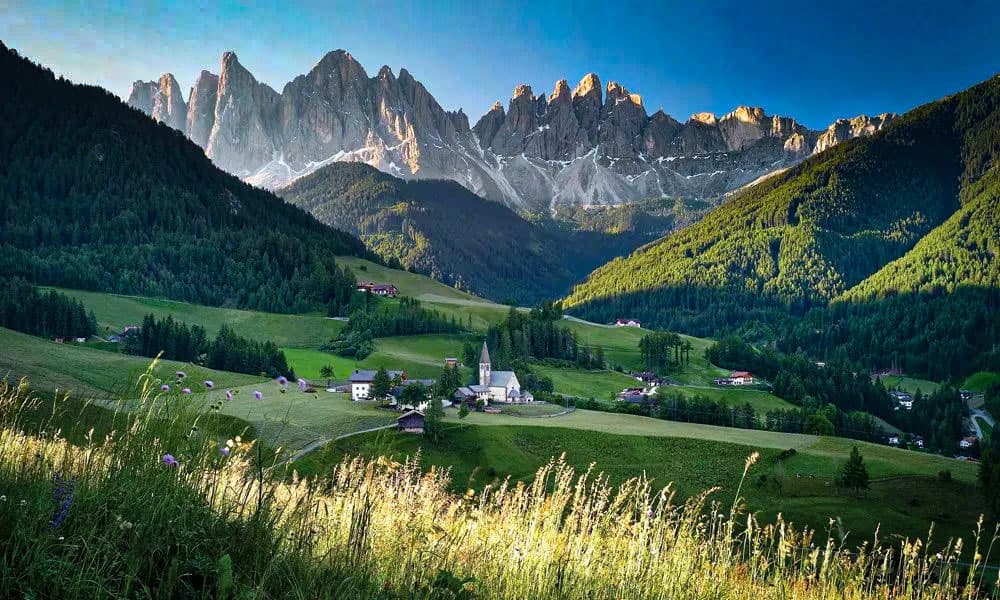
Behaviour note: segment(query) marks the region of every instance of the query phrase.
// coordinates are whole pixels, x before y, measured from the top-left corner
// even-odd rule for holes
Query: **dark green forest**
[[[399,179],[362,163],[333,163],[278,191],[287,201],[308,211],[323,223],[357,234],[388,264],[420,272],[435,279],[502,302],[511,299],[525,305],[566,293],[571,284],[611,257],[623,255],[649,238],[645,232],[606,233],[602,231],[575,231],[546,219],[527,220],[503,204],[483,199],[454,181]]]
[[[0,326],[25,333],[45,337],[88,337],[96,332],[96,319],[93,313],[87,310],[81,302],[53,290],[41,291],[31,284],[20,278],[7,279],[0,288]]]
[[[734,197],[700,221],[596,270],[566,298],[566,308],[581,317],[605,322],[627,314],[655,327],[704,336],[722,336],[733,332],[758,341],[779,341],[785,351],[804,350],[813,356],[858,362],[870,368],[901,365],[908,371],[936,378],[955,377],[999,365],[996,344],[1000,330],[1000,273],[996,259],[1000,243],[1000,164],[1000,78],[996,77],[966,91],[909,112],[877,135],[844,142]]]
[[[363,243],[348,234],[332,230],[270,193],[252,187],[214,167],[201,149],[176,131],[132,109],[102,88],[72,84],[0,45],[0,201],[0,276],[19,276],[35,283],[283,312],[323,309],[336,313],[354,294],[353,276],[334,261],[334,255],[366,255]]]
[[[151,314],[146,316],[140,329],[132,331],[125,338],[122,349],[125,353],[149,357],[158,357],[203,365],[213,369],[257,375],[294,377],[283,353],[273,342],[261,342],[238,336],[228,325],[223,325],[214,339],[209,339],[206,331],[203,327],[176,321],[170,316],[160,320]]]

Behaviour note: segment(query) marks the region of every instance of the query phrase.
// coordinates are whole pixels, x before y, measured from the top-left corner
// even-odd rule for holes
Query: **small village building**
[[[912,410],[913,406],[913,396],[906,392],[896,390],[890,392],[890,395],[893,399],[896,405],[895,409],[897,410],[901,409],[908,410]]]
[[[657,380],[656,374],[651,372],[646,371],[644,372],[633,372],[632,375],[634,378],[645,383],[653,382],[653,381]]]
[[[449,357],[445,358],[445,366],[449,367],[450,368],[457,367],[459,363],[459,362],[458,358],[452,357]]]
[[[402,432],[411,433],[423,434],[425,417],[423,413],[417,410],[410,410],[397,417],[397,429]]]
[[[744,371],[735,371],[730,375],[731,385],[752,385],[754,382],[754,377],[750,372]]]
[[[912,437],[912,441],[913,445],[919,448],[923,448],[924,446],[924,438],[919,435],[915,435]]]
[[[358,282],[356,289],[360,292],[368,292],[377,296],[395,298],[398,293],[397,287],[392,284],[386,284],[371,282]]]
[[[371,399],[371,387],[377,372],[376,370],[355,370],[348,378],[350,386],[351,398],[354,401],[366,400]],[[391,380],[399,377],[402,381],[406,382],[406,374],[402,371],[388,371],[388,375]]]
[[[86,338],[84,337],[76,337],[74,341],[77,343],[84,343],[86,342]]]
[[[897,434],[889,434],[887,441],[890,446],[899,446],[900,440],[900,436]]]
[[[630,318],[619,318],[614,321],[614,326],[619,327],[632,327],[641,328],[641,322],[638,320]]]
[[[959,443],[960,448],[966,449],[970,448],[974,446],[978,443],[978,438],[974,436],[967,436],[962,439]]]

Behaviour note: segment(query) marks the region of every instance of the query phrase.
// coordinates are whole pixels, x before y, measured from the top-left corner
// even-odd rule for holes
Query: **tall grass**
[[[798,531],[782,522],[759,523],[738,498],[732,507],[715,503],[712,490],[677,504],[670,488],[655,489],[641,476],[614,488],[595,471],[577,472],[557,458],[541,469],[531,484],[506,484],[459,496],[450,492],[447,471],[421,471],[418,457],[405,461],[347,459],[323,479],[305,481],[274,467],[274,455],[255,442],[218,438],[210,424],[214,411],[194,412],[178,398],[157,396],[158,384],[148,375],[140,380],[138,400],[113,413],[111,426],[101,440],[90,434],[74,445],[52,427],[58,411],[39,420],[37,400],[24,387],[0,383],[0,597],[93,598],[97,597],[342,598],[561,598],[975,598],[998,591],[982,579],[981,565],[995,539],[974,540],[971,565],[959,564],[963,541],[945,543],[938,553],[917,539],[890,546],[846,547],[835,534]],[[744,480],[756,458],[747,459]]]

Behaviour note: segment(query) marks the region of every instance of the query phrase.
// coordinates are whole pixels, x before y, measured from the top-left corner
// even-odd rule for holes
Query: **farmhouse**
[[[746,371],[733,371],[729,377],[721,378],[717,378],[713,380],[716,385],[750,385],[754,384],[755,380],[752,374]]]
[[[424,414],[416,410],[411,410],[401,415],[397,419],[397,429],[402,432],[423,434],[424,430]]]
[[[641,328],[641,324],[639,320],[628,318],[619,318],[614,321],[614,326],[619,327],[632,327]]]
[[[492,402],[507,403],[527,403],[535,401],[533,395],[529,392],[522,392],[516,374],[512,371],[492,371],[491,362],[487,345],[484,341],[481,353],[479,367],[479,385],[467,386],[471,392],[475,393],[478,399],[482,399],[486,403]]]
[[[446,358],[445,359],[445,366],[448,367],[452,368],[458,366],[459,362],[458,358],[452,357],[448,357]]]
[[[370,282],[359,282],[356,289],[360,292],[369,292],[377,296],[395,298],[399,292],[393,284],[385,284]]]
[[[351,393],[351,400],[357,401],[370,399],[371,393],[371,388],[377,371],[373,370],[355,370],[349,377]],[[406,374],[402,371],[388,371],[389,378],[394,379],[398,376],[402,381],[406,381]]]
[[[966,436],[959,442],[959,446],[964,449],[970,448],[974,446],[978,443],[978,438],[974,436]]]
[[[895,410],[899,410],[901,408],[907,410],[912,410],[913,406],[913,396],[906,392],[896,390],[896,391],[889,392],[896,404]]]

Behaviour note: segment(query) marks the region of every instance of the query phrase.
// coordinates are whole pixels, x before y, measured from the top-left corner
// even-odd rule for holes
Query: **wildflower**
[[[238,444],[242,442],[241,436],[236,436],[234,439],[237,445]]]
[[[182,393],[186,395],[190,395],[192,392],[190,388],[183,388],[182,391]]]
[[[279,376],[276,381],[279,385],[283,386],[287,386],[288,384],[288,379],[284,376]]]
[[[204,380],[204,384],[209,390],[214,389],[214,382],[210,380],[206,380],[205,382]]]
[[[230,448],[234,447],[235,444],[233,440],[231,439],[230,439],[226,441],[226,447]]]
[[[222,446],[220,449],[220,453],[221,453],[223,457],[228,457],[230,454],[230,448],[227,446]]]
[[[297,380],[300,390],[304,392],[305,392],[308,386],[307,382],[304,379],[300,378]]]
[[[226,390],[225,395],[226,400],[228,401],[232,401],[233,399],[233,395],[232,391],[228,390]]]
[[[175,374],[178,379],[185,379],[187,376],[185,372],[181,371],[177,371]]]
[[[0,502],[6,502],[7,499],[6,495],[0,495]]]
[[[132,528],[133,526],[132,522],[126,521],[122,521],[119,526],[120,529],[124,531],[124,530],[128,530]]]
[[[166,465],[172,467],[177,467],[179,464],[173,455],[169,454],[165,454],[162,458],[162,462]]]
[[[19,504],[22,507],[27,505],[27,501],[23,499],[22,499]]]
[[[170,386],[166,384],[160,386],[162,387],[160,388],[162,392],[167,392],[170,390]]]
[[[646,514],[647,518],[651,518],[653,515],[653,510],[651,509],[647,509]]]
[[[254,392],[254,396],[256,400],[262,400],[263,396],[263,394],[259,391],[255,390]]]
[[[76,479],[64,480],[58,472],[54,477],[55,487],[53,494],[56,506],[55,514],[49,524],[54,529],[59,528],[67,516],[72,502]]]

